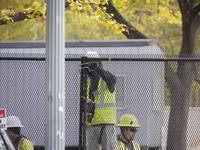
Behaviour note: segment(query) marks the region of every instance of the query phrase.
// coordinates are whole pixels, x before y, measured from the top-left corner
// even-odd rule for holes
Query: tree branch
[[[197,0],[189,0],[189,5],[191,10],[192,9],[196,3]]]
[[[190,13],[191,19],[193,19],[197,16],[200,11],[200,4],[198,5],[191,10]]]
[[[27,17],[25,12],[18,12],[14,14],[13,16],[10,17],[13,19],[14,22],[24,21],[25,19],[30,19],[30,18]],[[2,19],[2,20],[0,20],[0,25],[5,25],[9,23],[6,22],[7,20],[5,21]],[[31,12],[32,14],[34,11]],[[32,19],[32,18],[31,19]]]
[[[112,4],[109,0],[108,2],[109,3],[103,6],[107,8],[106,11],[109,14],[115,14],[113,15],[115,16],[111,17],[119,23],[126,25],[127,29],[127,31],[121,32],[129,39],[147,39],[147,37],[141,33],[128,22],[124,19],[124,18]]]

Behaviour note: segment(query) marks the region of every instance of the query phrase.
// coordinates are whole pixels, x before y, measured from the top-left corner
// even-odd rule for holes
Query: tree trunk
[[[195,75],[194,72],[194,66],[192,62],[180,62],[179,65],[178,74],[181,76],[177,75],[176,78],[170,79],[168,80],[172,80],[168,82],[170,82],[171,100],[170,116],[169,118],[168,131],[167,150],[186,150],[187,146],[186,144],[188,116],[192,90],[193,80]]]
[[[167,149],[168,150],[186,150],[187,148],[187,130],[188,120],[189,108],[191,99],[193,82],[196,74],[195,62],[191,62],[181,61],[183,62],[178,62],[178,67],[177,72],[174,76],[174,72],[166,72],[166,81],[171,84],[169,84],[171,93],[171,101],[170,114],[168,128]],[[190,54],[195,54],[195,44],[196,40],[197,28],[195,28],[193,23],[187,18],[188,17],[183,15],[182,22],[183,20],[183,28],[182,26],[183,35],[182,46],[181,50],[180,55],[179,57],[184,57],[181,54],[188,54],[187,56],[185,57],[190,57],[189,53]],[[170,70],[168,66],[168,68],[166,71]]]

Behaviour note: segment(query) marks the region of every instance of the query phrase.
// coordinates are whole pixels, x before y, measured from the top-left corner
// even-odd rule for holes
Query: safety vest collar
[[[20,142],[19,140],[18,150],[22,150],[24,141],[25,141],[25,140],[24,136],[23,138],[21,138]]]
[[[121,141],[118,140],[117,145],[117,150],[130,150],[124,146],[126,145]],[[136,141],[132,141],[133,149],[136,150],[141,150],[140,146],[139,145]]]

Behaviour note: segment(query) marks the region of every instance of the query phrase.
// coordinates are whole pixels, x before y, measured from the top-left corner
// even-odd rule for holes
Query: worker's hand
[[[88,66],[88,70],[90,73],[93,72],[97,69],[97,63],[90,63]]]
[[[84,69],[88,69],[90,67],[88,67],[90,63],[86,62],[87,63],[83,63],[79,66],[81,66],[81,70]]]

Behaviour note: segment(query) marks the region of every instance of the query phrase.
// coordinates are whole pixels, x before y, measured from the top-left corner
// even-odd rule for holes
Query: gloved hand
[[[94,71],[97,69],[97,63],[90,63],[88,66],[88,68]]]
[[[87,117],[87,121],[90,122],[91,122],[94,116],[95,104],[93,100],[89,99],[88,101],[87,99],[86,113]]]
[[[81,69],[88,69],[90,67],[88,67],[90,63],[86,62],[88,63],[84,63],[80,65],[81,67]]]

